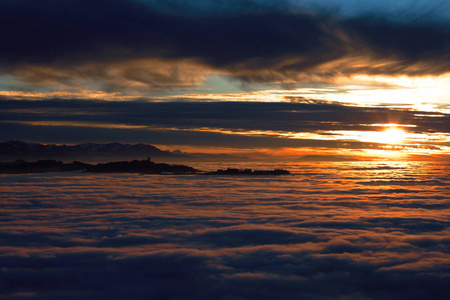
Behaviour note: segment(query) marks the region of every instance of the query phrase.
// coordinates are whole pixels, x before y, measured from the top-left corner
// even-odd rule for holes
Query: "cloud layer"
[[[1,140],[21,139],[27,141],[60,143],[103,142],[117,141],[119,142],[223,147],[240,148],[319,147],[357,149],[376,149],[383,145],[379,143],[363,142],[354,137],[346,137],[346,132],[364,133],[369,130],[383,130],[382,126],[371,126],[375,124],[402,124],[411,126],[404,129],[417,136],[418,140],[412,140],[410,144],[432,149],[448,145],[449,116],[443,113],[437,117],[435,113],[393,109],[384,107],[374,108],[347,106],[327,102],[293,98],[294,102],[278,103],[236,102],[195,102],[191,100],[183,102],[149,102],[89,101],[89,105],[83,100],[0,101],[3,110],[0,114]],[[423,134],[430,136],[430,140],[423,140]]]
[[[314,165],[302,164],[289,166],[294,175],[274,178],[244,178],[192,176],[145,176],[139,175],[66,173],[0,176],[2,223],[0,227],[0,295],[5,299],[215,299],[444,299],[448,296],[449,264],[449,222],[445,213],[449,209],[448,164],[402,163],[391,164],[358,162]]]
[[[326,80],[335,76],[360,74],[415,75],[439,75],[449,71],[450,29],[448,20],[438,13],[447,4],[440,2],[433,3],[434,9],[418,16],[417,9],[409,14],[407,9],[400,18],[388,10],[371,12],[354,10],[352,14],[285,1],[233,1],[227,2],[197,1],[186,3],[175,1],[102,0],[98,1],[76,0],[62,1],[46,0],[42,1],[21,0],[0,2],[0,21],[3,28],[0,67],[4,74],[12,74],[20,80],[37,85],[59,84],[67,88],[113,89],[123,91],[128,87],[139,91],[140,86],[151,90],[161,88],[177,88],[198,84],[206,74],[214,73],[229,75],[248,82],[285,82]]]

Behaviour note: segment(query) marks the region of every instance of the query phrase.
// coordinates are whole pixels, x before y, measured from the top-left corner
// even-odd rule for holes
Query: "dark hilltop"
[[[78,171],[104,173],[119,172],[154,174],[196,174],[201,171],[188,166],[180,165],[174,165],[162,163],[156,163],[148,160],[121,161],[105,163],[91,164],[75,161],[71,163],[63,163],[62,161],[50,160],[41,160],[34,162],[28,162],[21,160],[13,162],[3,163],[0,162],[0,173],[14,174],[25,173],[65,172],[68,171]]]
[[[215,175],[286,175],[291,173],[289,171],[280,169],[270,170],[235,169],[229,168],[225,170],[218,170],[214,172],[205,172],[195,168],[188,166],[176,164],[156,163],[148,159],[146,160],[119,161],[113,162],[92,164],[76,161],[69,163],[65,163],[55,160],[41,160],[33,162],[29,162],[22,160],[17,160],[13,162],[0,162],[0,174],[42,173],[51,172],[57,172],[80,171],[98,173],[112,173],[117,172],[167,175],[171,174],[184,175],[192,174]]]

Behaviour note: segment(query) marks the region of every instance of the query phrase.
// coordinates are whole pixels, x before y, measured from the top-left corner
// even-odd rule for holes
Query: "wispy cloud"
[[[3,108],[0,126],[4,129],[0,136],[2,140],[17,139],[62,143],[119,141],[124,142],[144,142],[162,145],[182,145],[239,148],[320,147],[341,149],[374,149],[415,151],[420,149],[428,151],[447,151],[449,136],[448,115],[417,111],[386,107],[361,107],[324,101],[302,100],[296,101],[276,103],[240,102],[170,102],[126,101],[90,101],[87,107],[84,100],[1,101]],[[398,125],[398,138],[394,139],[381,131]]]
[[[334,0],[336,7],[343,7],[342,11],[321,9],[326,5],[317,6],[285,1],[237,1],[215,4],[211,1],[180,2],[103,0],[94,2],[82,0],[57,1],[47,0],[36,3],[30,0],[2,1],[0,8],[3,28],[0,68],[4,74],[13,74],[20,81],[38,86],[56,84],[60,87],[71,88],[79,85],[92,89],[142,92],[161,89],[177,89],[200,84],[208,73],[226,74],[247,82],[269,82],[286,83],[302,81],[327,80],[334,77],[360,74],[379,75],[437,75],[449,72],[449,24],[441,15],[446,3],[435,1],[432,8],[418,16],[419,9],[410,4],[403,13],[373,8],[374,13],[355,5],[352,13],[344,13],[349,5]]]

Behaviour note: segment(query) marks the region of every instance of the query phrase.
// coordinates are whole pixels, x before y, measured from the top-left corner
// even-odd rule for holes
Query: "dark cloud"
[[[418,133],[448,132],[450,119],[447,115],[437,118],[424,114],[417,116],[418,112],[385,108],[363,108],[319,102],[263,103],[231,102],[123,102],[90,101],[76,100],[13,101],[0,100],[3,109],[0,113],[2,131],[0,135],[0,140],[20,139],[30,141],[40,141],[61,143],[78,142],[108,142],[112,140],[123,142],[143,142],[157,144],[183,144],[236,147],[298,147],[378,148],[379,144],[348,141],[318,140],[306,137],[299,139],[283,137],[276,132],[293,133],[318,133],[326,137],[331,134],[323,131],[348,130],[364,131],[381,129],[376,127],[367,128],[368,124],[394,123],[399,124],[411,124],[417,126],[407,128],[408,131]],[[272,135],[257,134],[249,135],[245,131],[270,131]],[[432,145],[428,145],[430,149],[437,148]]]
[[[301,243],[314,241],[318,238],[312,235],[301,235],[290,232],[280,230],[254,229],[253,230],[246,229],[242,230],[229,230],[209,231],[195,238],[194,240],[198,239],[198,241],[223,247],[239,247],[249,245],[286,244]]]
[[[207,276],[213,273],[213,268],[207,266],[205,258],[181,254],[167,255],[154,255],[121,259],[111,259],[108,253],[85,252],[87,253],[65,254],[50,258],[40,257],[32,257],[18,261],[16,257],[3,257],[1,261],[5,268],[13,268],[3,273],[3,287],[2,292],[6,299],[22,299],[13,295],[20,291],[32,291],[38,295],[29,296],[29,299],[76,299],[93,297],[97,299],[141,299],[145,298],[158,299],[195,299],[196,295],[202,296],[201,287],[209,283]]]
[[[450,45],[449,41],[450,31],[450,26],[446,23],[442,24],[419,19],[414,22],[394,22],[382,16],[366,16],[345,21],[346,32],[353,37],[352,40],[359,41],[361,46],[366,47],[370,57],[375,61],[381,61],[386,60],[387,64],[375,67],[365,66],[360,70],[350,65],[346,72],[350,74],[359,72],[371,74],[386,74],[390,75],[401,74],[413,75],[440,74],[448,72],[450,65],[448,52]]]
[[[447,290],[445,283],[447,278],[443,278],[435,273],[426,273],[418,271],[377,271],[377,266],[336,258],[322,258],[296,254],[285,258],[280,252],[262,251],[235,257],[225,257],[224,262],[230,269],[221,269],[208,263],[207,257],[182,254],[163,254],[115,259],[111,259],[107,253],[92,253],[66,254],[51,258],[39,257],[32,257],[19,260],[15,257],[4,257],[1,261],[7,270],[3,278],[8,287],[3,290],[6,299],[26,299],[12,296],[19,291],[34,291],[27,299],[75,299],[93,297],[97,299],[141,299],[149,297],[153,299],[284,299],[327,299],[337,297],[346,297],[352,299],[370,298],[395,299],[445,299]]]
[[[64,237],[56,233],[52,232],[25,233],[18,234],[14,234],[10,233],[0,232],[1,241],[0,244],[2,246],[8,245],[9,246],[35,247],[51,244],[58,247],[64,247],[73,246],[77,244],[71,241],[64,239]]]
[[[178,88],[199,83],[205,73],[216,72],[230,74],[245,81],[269,82],[311,80],[311,76],[325,78],[343,74],[441,74],[449,71],[450,33],[448,24],[440,19],[433,22],[419,18],[399,21],[382,15],[356,16],[340,16],[328,11],[305,11],[284,1],[278,4],[272,1],[230,1],[213,5],[208,1],[183,2],[173,1],[102,0],[98,1],[76,0],[62,1],[48,0],[42,1],[21,0],[0,2],[0,24],[2,28],[2,46],[0,50],[0,66],[4,73],[17,75],[28,82],[40,85],[58,83],[72,87],[83,86],[89,88],[89,79],[103,89],[140,89],[136,84],[142,84],[148,88]]]
[[[307,139],[286,139],[275,137],[255,137],[251,136],[226,134],[210,132],[186,131],[180,131],[138,130],[97,128],[93,128],[89,126],[76,127],[70,126],[40,126],[2,122],[0,126],[4,133],[1,139],[8,140],[21,139],[29,141],[43,141],[51,143],[82,143],[90,141],[94,141],[100,143],[106,143],[112,140],[130,143],[145,143],[175,145],[186,145],[220,147],[239,148],[245,145],[248,148],[260,148],[299,147],[323,147],[356,149],[363,148],[378,148],[379,145],[359,142],[344,142],[326,141]]]
[[[8,1],[2,3],[2,21],[5,27],[12,27],[16,30],[7,30],[5,38],[6,43],[1,52],[4,64],[35,63],[39,64],[56,63],[70,64],[75,60],[81,62],[149,57],[170,58],[199,58],[217,66],[240,63],[254,57],[275,58],[285,55],[286,50],[295,53],[306,53],[319,45],[321,29],[312,15],[304,13],[295,14],[267,13],[209,17],[208,15],[194,17],[165,14],[150,6],[145,5],[138,1],[104,0],[99,1],[71,0],[62,3],[48,0],[38,4],[28,0]]]
[[[376,225],[384,224],[383,225],[389,224],[389,228],[395,229],[400,227],[404,230],[409,233],[420,233],[429,232],[440,231],[448,226],[448,222],[444,222],[432,219],[426,219],[404,218],[375,218],[371,219],[368,219],[367,222]]]

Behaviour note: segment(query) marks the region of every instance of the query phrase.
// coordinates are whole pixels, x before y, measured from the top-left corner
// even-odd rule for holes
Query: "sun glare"
[[[404,131],[401,129],[394,127],[393,127],[386,129],[387,130],[381,132],[382,139],[383,139],[385,143],[394,144],[403,142],[403,141],[405,138],[405,131]]]
[[[394,126],[393,126],[382,130],[384,131],[368,132],[364,133],[364,134],[361,140],[368,142],[384,143],[389,144],[398,144],[403,142],[406,136],[406,132],[401,129]]]

